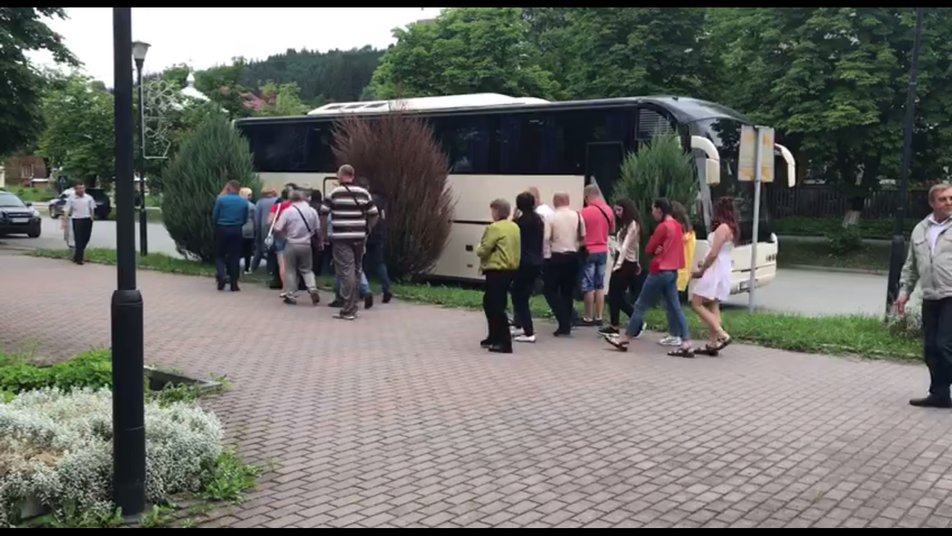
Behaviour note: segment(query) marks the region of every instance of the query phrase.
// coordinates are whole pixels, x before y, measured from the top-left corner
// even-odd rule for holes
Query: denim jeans
[[[645,281],[639,296],[634,305],[634,310],[629,322],[626,332],[629,336],[636,336],[640,334],[646,312],[655,306],[659,300],[663,300],[667,311],[669,326],[669,332],[680,337],[684,341],[691,340],[687,321],[679,302],[677,287],[677,271],[664,271],[659,273],[650,273]]]
[[[604,289],[604,281],[607,262],[608,258],[608,253],[597,253],[589,254],[583,263],[581,280],[580,284],[582,293],[586,293]]]
[[[359,296],[362,298],[372,293],[371,291],[368,280],[365,273],[361,271],[361,276],[359,284]],[[338,300],[341,297],[340,292],[341,281],[340,276],[335,274],[335,283],[334,288],[335,296]]]

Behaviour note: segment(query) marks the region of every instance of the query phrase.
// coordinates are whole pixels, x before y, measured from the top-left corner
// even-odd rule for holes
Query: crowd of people
[[[645,329],[644,315],[662,300],[667,314],[669,335],[658,342],[675,348],[668,355],[693,358],[698,353],[714,356],[733,341],[721,324],[719,304],[729,297],[731,286],[731,248],[740,236],[733,198],[723,197],[716,203],[707,256],[694,266],[696,238],[685,206],[661,197],[653,202],[651,217],[658,223],[644,250],[652,256],[648,273],[633,304],[627,300],[628,291],[636,286],[641,274],[641,216],[634,202],[623,198],[609,208],[596,184],[585,186],[582,211],[572,211],[568,193],[555,193],[550,207],[541,201],[539,191],[535,186],[517,196],[515,214],[508,200],[496,199],[489,206],[493,223],[487,227],[476,251],[485,280],[483,304],[489,333],[480,345],[492,352],[512,353],[513,341],[531,343],[537,341],[528,300],[539,276],[543,280],[543,294],[558,324],[554,337],[570,336],[574,327],[595,326],[610,345],[625,352],[631,339],[640,337]],[[681,300],[692,278],[697,280],[689,303],[710,332],[705,345],[694,348]],[[581,290],[584,306],[582,318],[578,318],[573,298],[577,287]],[[607,296],[611,323],[604,326],[606,270],[610,270]],[[511,295],[513,314],[511,327],[506,312],[507,301]],[[622,332],[619,313],[625,312],[630,318]]]
[[[335,278],[335,299],[328,305],[341,309],[335,317],[347,320],[356,320],[359,301],[363,300],[365,309],[374,306],[374,297],[365,274],[375,274],[380,280],[385,304],[392,299],[389,277],[384,259],[385,231],[383,227],[386,216],[383,197],[371,193],[366,178],[356,178],[353,166],[344,164],[338,171],[338,185],[325,197],[318,190],[307,190],[292,184],[286,185],[280,196],[272,189],[265,189],[257,203],[251,200],[252,192],[235,181],[229,182],[215,201],[212,217],[215,225],[216,279],[218,290],[238,291],[243,260],[245,275],[256,271],[265,259],[272,289],[281,289],[279,296],[286,304],[297,305],[299,292],[305,291],[314,306],[321,302],[315,278],[332,265]]]

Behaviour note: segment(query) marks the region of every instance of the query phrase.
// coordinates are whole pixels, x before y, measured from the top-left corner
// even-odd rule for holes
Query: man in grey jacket
[[[262,191],[262,197],[255,205],[254,219],[255,229],[255,254],[251,264],[251,270],[256,271],[260,265],[262,259],[266,259],[268,272],[271,277],[270,288],[281,288],[281,283],[278,272],[277,260],[274,251],[265,251],[264,240],[271,227],[267,219],[271,209],[276,202],[280,201],[275,190],[269,188]]]
[[[922,292],[922,328],[924,340],[924,357],[930,373],[931,382],[928,397],[910,400],[910,405],[922,407],[952,408],[950,389],[952,382],[952,234],[949,230],[952,225],[952,184],[937,184],[929,190],[929,201],[933,212],[918,224],[913,230],[908,255],[901,274],[900,291],[896,300],[897,312],[902,316],[910,294],[918,282]]]
[[[304,283],[314,305],[319,304],[319,297],[314,274],[312,270],[312,237],[320,234],[320,223],[317,211],[310,206],[301,190],[293,190],[290,195],[291,205],[281,213],[275,224],[274,231],[281,234],[287,241],[284,253],[287,280],[284,287],[285,293],[284,301],[289,304],[295,304],[298,287],[298,271],[303,277]]]

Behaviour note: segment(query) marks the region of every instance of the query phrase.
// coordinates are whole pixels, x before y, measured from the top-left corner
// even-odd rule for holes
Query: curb
[[[821,271],[841,273],[846,273],[883,276],[888,276],[888,271],[847,268],[843,268],[822,266],[804,265],[795,264],[782,267],[778,267],[778,270],[785,268],[812,271]]]

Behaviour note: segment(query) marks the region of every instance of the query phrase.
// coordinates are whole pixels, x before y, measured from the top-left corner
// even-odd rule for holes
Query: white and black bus
[[[456,200],[454,222],[448,244],[430,275],[437,277],[464,280],[480,280],[475,249],[488,222],[488,203],[499,197],[510,199],[534,185],[549,204],[555,192],[569,192],[573,208],[581,208],[583,186],[594,181],[610,200],[623,158],[659,133],[676,133],[696,159],[702,210],[696,226],[699,240],[706,236],[711,214],[712,201],[725,194],[739,198],[742,240],[733,253],[734,292],[746,290],[749,280],[753,185],[736,181],[741,126],[752,124],[744,115],[720,105],[686,97],[640,97],[558,102],[491,94],[477,94],[413,99],[329,104],[297,117],[239,119],[234,123],[249,140],[255,167],[265,185],[277,188],[288,183],[324,190],[331,187],[336,168],[331,146],[335,120],[347,115],[378,116],[394,110],[420,115],[429,121],[452,166],[448,182]],[[762,206],[756,277],[758,287],[770,282],[776,276],[777,239],[770,230],[768,211]],[[775,152],[787,165],[778,167],[778,184],[784,175],[791,184],[795,177],[790,152],[778,145]],[[703,242],[698,243],[697,258],[705,254]]]

